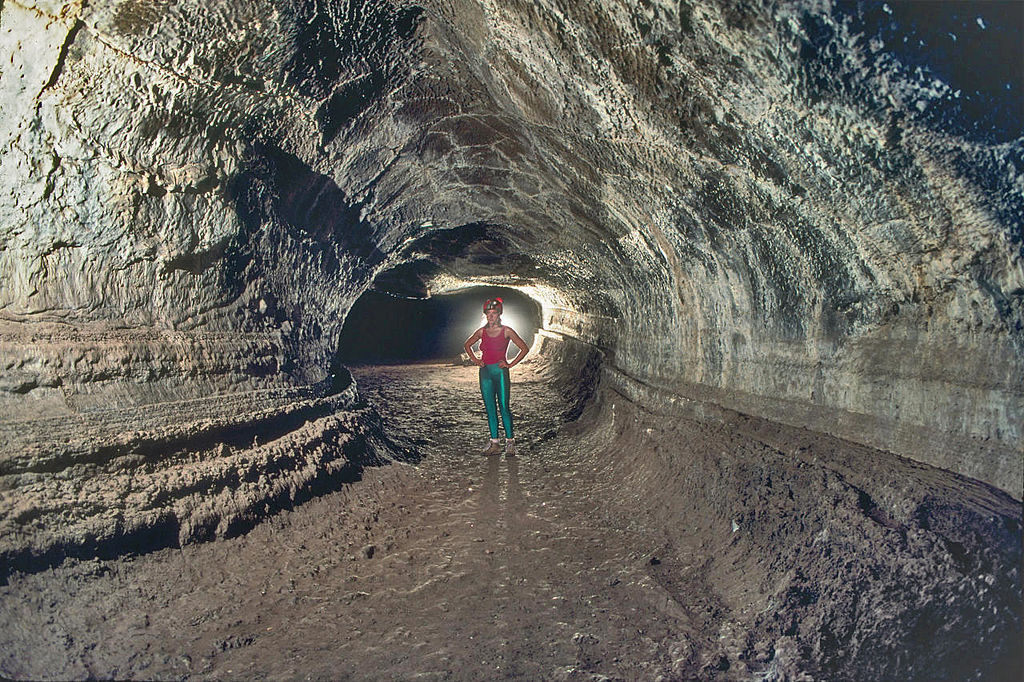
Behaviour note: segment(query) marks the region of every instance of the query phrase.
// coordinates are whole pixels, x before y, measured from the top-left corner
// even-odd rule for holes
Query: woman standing
[[[481,454],[494,455],[501,453],[498,435],[497,413],[500,409],[506,439],[505,454],[511,456],[516,454],[512,418],[509,405],[510,397],[510,383],[509,368],[519,363],[525,356],[529,349],[527,345],[512,328],[500,324],[503,306],[501,297],[486,300],[483,308],[487,321],[486,325],[474,332],[464,344],[464,348],[471,359],[479,368],[479,379],[490,431],[490,444]],[[510,362],[506,359],[509,340],[519,348],[519,354]],[[481,357],[475,356],[472,347],[480,341]]]

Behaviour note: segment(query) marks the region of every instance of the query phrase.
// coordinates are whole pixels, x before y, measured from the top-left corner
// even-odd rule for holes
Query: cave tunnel
[[[374,364],[421,362],[459,362],[463,353],[463,344],[469,336],[487,322],[481,313],[483,302],[493,297],[502,297],[504,305],[502,323],[512,327],[528,345],[532,346],[537,330],[541,328],[541,308],[539,303],[513,289],[502,287],[475,287],[458,293],[444,294],[424,299],[399,297],[373,289],[366,290],[349,310],[341,333],[335,362],[339,365]]]
[[[0,678],[311,679],[1020,680],[1022,673],[1022,497],[1024,493],[1023,20],[1013,3],[663,1],[295,0],[48,3],[0,2],[0,184],[0,624]],[[481,323],[481,302],[497,293],[532,350],[510,373],[509,411],[493,423],[515,452],[482,455],[491,435],[477,368],[460,358],[462,342]]]

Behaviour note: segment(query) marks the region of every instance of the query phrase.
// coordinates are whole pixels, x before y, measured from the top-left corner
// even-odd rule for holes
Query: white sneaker
[[[506,439],[505,446],[505,456],[515,456],[517,453],[514,439]]]

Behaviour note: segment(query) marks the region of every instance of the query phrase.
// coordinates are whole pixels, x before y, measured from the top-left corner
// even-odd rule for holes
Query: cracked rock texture
[[[411,291],[440,291],[482,281],[519,286],[544,302],[548,327],[605,348],[618,370],[676,393],[857,440],[976,477],[1021,496],[1021,209],[1020,140],[954,136],[916,111],[940,97],[932,82],[874,55],[853,36],[857,20],[826,3],[438,2],[417,3],[5,2],[0,33],[4,56],[0,217],[0,309],[3,315],[3,403],[8,413],[58,413],[113,401],[120,406],[238,390],[310,383],[325,378],[347,309],[375,277],[387,271]]]
[[[1024,200],[1021,130],[973,131],[949,107],[951,87],[895,59],[864,30],[871,8],[847,2],[461,0],[225,2],[5,0],[0,7],[0,403],[3,414],[3,546],[11,560],[29,561],[167,524],[177,543],[228,531],[283,494],[301,497],[319,477],[335,475],[337,448],[351,441],[353,462],[385,458],[371,415],[344,386],[333,358],[347,311],[370,286],[413,297],[487,284],[517,287],[544,306],[543,353],[562,360],[559,378],[620,376],[637,406],[691,405],[695,415],[722,409],[822,432],[983,481],[1019,501],[1022,494],[1024,319],[1021,235]],[[242,444],[234,434],[264,419],[278,445]]]

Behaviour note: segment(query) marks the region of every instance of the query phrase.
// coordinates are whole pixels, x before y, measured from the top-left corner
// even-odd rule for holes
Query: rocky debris
[[[782,679],[1011,679],[1020,671],[1022,515],[1021,504],[992,486],[854,443],[723,410],[694,421],[690,404],[648,401],[649,409],[613,390],[605,390],[580,427],[580,437],[592,446],[614,484],[603,492],[637,508],[637,525],[662,527],[669,545],[685,549],[699,543],[704,559],[700,569],[722,601],[727,625],[717,639],[723,653],[709,652],[701,675],[731,679],[766,674]],[[661,565],[648,561],[669,587],[679,576],[660,553]]]
[[[0,553],[4,579],[14,570],[37,570],[70,557],[111,557],[239,534],[274,512],[358,478],[363,466],[382,463],[402,454],[391,449],[373,410],[357,401],[354,384],[340,394],[316,396],[312,387],[232,394],[135,408],[92,412],[74,417],[4,423],[0,430],[7,446],[0,454]]]

